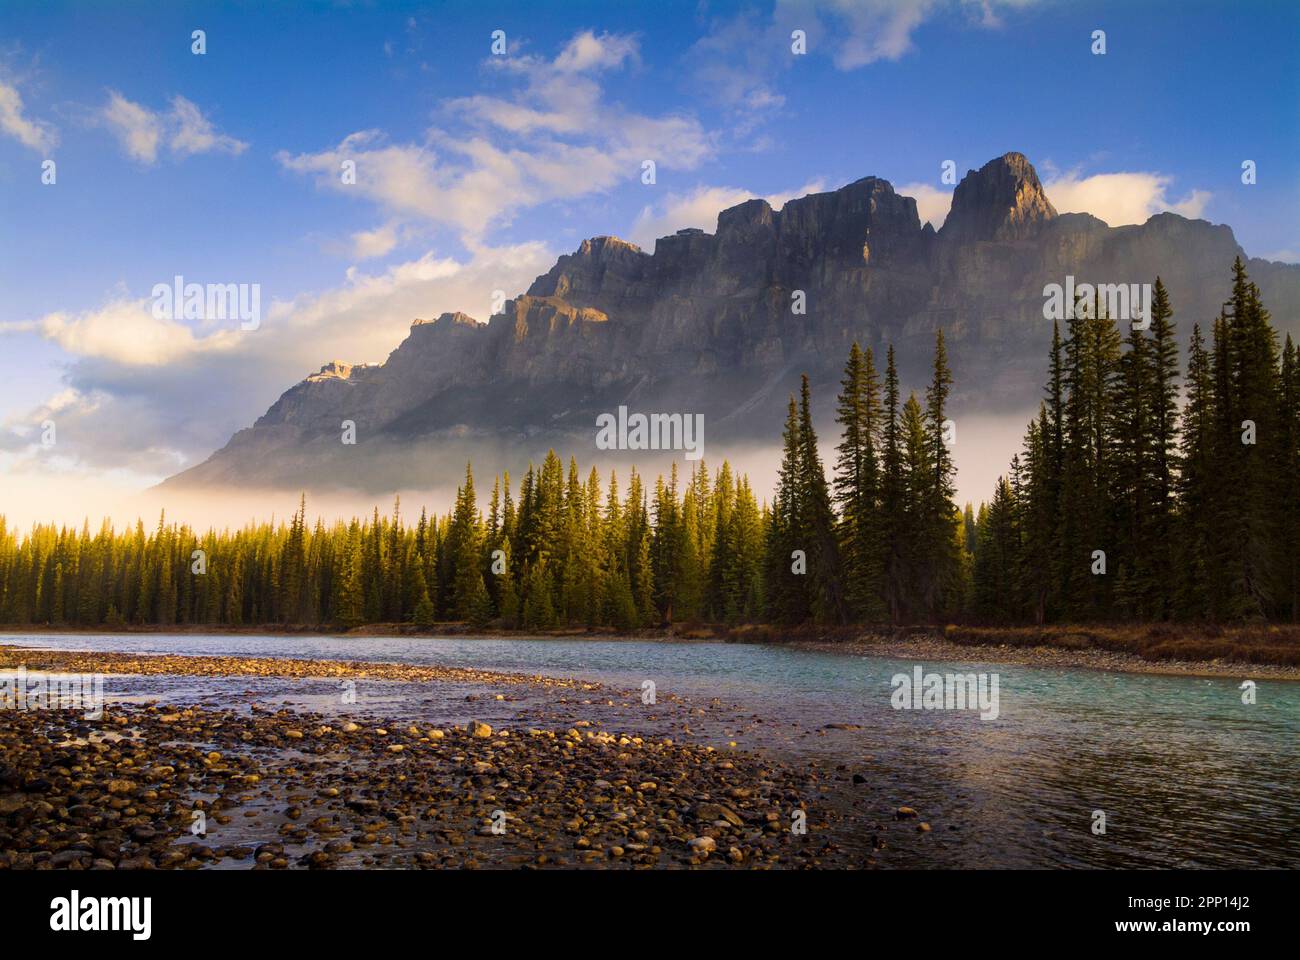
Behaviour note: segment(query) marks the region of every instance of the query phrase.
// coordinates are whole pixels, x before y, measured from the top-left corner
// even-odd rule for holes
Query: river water
[[[692,724],[693,736],[793,759],[811,759],[867,778],[878,814],[906,803],[934,825],[934,842],[914,865],[964,867],[1300,867],[1300,682],[1258,681],[1254,705],[1243,704],[1239,681],[996,664],[924,662],[925,673],[997,673],[999,700],[996,720],[972,710],[900,710],[891,705],[891,677],[914,672],[915,661],[756,645],[569,639],[113,634],[10,635],[0,642],[55,649],[225,656],[273,656],[447,665],[582,678],[638,691],[650,679],[659,698],[676,695],[698,704],[718,700],[726,709]],[[223,686],[321,710],[337,699],[330,681],[285,683],[259,678],[149,678],[119,693],[175,700],[219,699]],[[465,690],[438,684],[394,684],[371,703],[380,712],[436,722],[464,722]],[[529,704],[501,705],[498,721],[520,720]],[[1105,813],[1105,833],[1094,832],[1098,810]]]

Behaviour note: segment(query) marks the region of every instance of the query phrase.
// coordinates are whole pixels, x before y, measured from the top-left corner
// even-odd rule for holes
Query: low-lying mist
[[[450,508],[467,459],[472,459],[479,506],[486,511],[495,477],[508,469],[514,497],[530,461],[539,465],[545,450],[531,454],[509,451],[495,441],[468,447],[463,439],[442,457],[428,449],[418,458],[409,450],[402,463],[425,461],[420,469],[393,470],[391,484],[352,490],[323,482],[299,488],[227,484],[217,488],[177,489],[171,486],[142,488],[138,482],[71,472],[51,474],[13,473],[4,475],[0,511],[10,530],[25,530],[35,523],[81,526],[86,521],[95,529],[106,518],[119,530],[141,521],[151,530],[165,510],[167,521],[185,523],[197,529],[239,527],[252,522],[287,520],[298,507],[300,494],[306,493],[308,521],[346,519],[370,514],[377,507],[382,514],[391,514],[395,497],[400,497],[402,515],[413,522],[423,508],[441,514]],[[987,499],[998,476],[1006,473],[1011,457],[1019,451],[1025,427],[1034,410],[1019,413],[954,416],[957,427],[954,453],[958,506]],[[683,483],[693,466],[679,451],[598,452],[589,442],[558,448],[567,472],[569,455],[576,456],[583,481],[594,465],[606,491],[611,470],[617,470],[621,496],[626,495],[628,475],[634,466],[651,492],[657,475],[667,476],[675,462]],[[780,443],[708,445],[706,437],[703,459],[712,474],[727,460],[735,473],[747,475],[759,501],[771,501],[781,456]],[[818,424],[821,454],[829,477],[833,473],[838,433],[833,422]],[[410,482],[417,475],[431,478],[426,486]]]

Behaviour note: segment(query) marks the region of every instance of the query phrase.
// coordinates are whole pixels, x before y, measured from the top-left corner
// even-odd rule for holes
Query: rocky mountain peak
[[[460,311],[449,313],[443,313],[434,321],[434,325],[439,327],[454,326],[463,326],[472,328],[476,328],[481,325],[478,320]]]
[[[613,236],[588,238],[483,324],[460,312],[413,324],[409,335],[380,366],[333,362],[286,391],[264,416],[203,463],[167,482],[197,486],[253,482],[299,490],[332,486],[391,491],[412,481],[457,484],[463,463],[489,449],[503,463],[542,456],[547,448],[593,443],[595,417],[625,404],[641,410],[694,412],[708,417],[710,444],[770,442],[803,373],[811,377],[819,414],[830,415],[850,343],[872,346],[878,359],[893,344],[903,385],[926,384],[936,330],[944,331],[958,384],[952,399],[954,411],[1025,410],[1037,405],[1051,326],[1043,321],[1044,286],[1074,276],[1090,282],[1151,282],[1159,274],[1172,292],[1179,317],[1204,318],[1218,311],[1227,269],[1241,251],[1229,227],[1165,213],[1140,224],[1112,227],[1087,214],[1056,214],[1026,157],[1011,152],[966,175],[956,190],[948,223],[937,233],[919,220],[916,203],[876,176],[786,202],[779,211],[755,198],[720,212],[715,234],[688,228],[657,240],[652,254]],[[1300,312],[1300,267],[1251,259],[1246,267],[1282,328],[1294,333]],[[339,423],[355,420],[366,455],[338,442]],[[792,311],[794,291],[805,293],[806,313]],[[1179,322],[1184,343],[1191,323]]]
[[[634,244],[613,236],[598,236],[584,240],[574,253],[561,256],[549,272],[537,278],[527,292],[530,297],[564,297],[574,294],[592,293],[604,285],[607,273],[615,277],[633,278],[639,276],[650,256]]]
[[[584,240],[577,251],[578,256],[588,256],[603,260],[620,257],[629,254],[638,254],[643,252],[637,245],[611,235],[601,235]]]
[[[737,230],[743,230],[748,227],[767,227],[772,224],[774,216],[772,208],[766,200],[754,198],[723,210],[718,214],[717,231],[718,235]]]
[[[1022,153],[1010,152],[987,163],[977,171],[968,171],[954,192],[951,210],[941,231],[941,236],[967,241],[978,240],[1015,241],[1031,236],[1045,222],[1056,217],[1057,213],[1047,198],[1034,167]]]
[[[337,360],[333,360],[323,365],[318,373],[310,375],[306,378],[307,382],[318,382],[335,379],[346,380],[350,378],[354,367],[360,366],[364,368],[364,364],[356,365]]]

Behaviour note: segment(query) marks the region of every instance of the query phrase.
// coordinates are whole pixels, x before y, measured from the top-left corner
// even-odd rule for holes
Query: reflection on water
[[[1261,681],[1255,706],[1243,706],[1236,681],[1021,666],[925,663],[926,670],[999,673],[1000,715],[983,721],[975,711],[895,710],[890,706],[891,676],[912,671],[914,662],[759,646],[561,639],[291,637],[236,635],[14,635],[0,641],[61,649],[366,660],[441,664],[595,679],[630,689],[653,679],[659,695],[677,694],[698,701],[717,699],[735,708],[725,720],[702,718],[694,733],[788,756],[823,758],[861,773],[898,803],[917,807],[935,824],[932,864],[966,866],[1300,867],[1300,683]],[[326,683],[284,684],[252,678],[144,678],[139,682],[154,694],[210,696],[224,683],[323,709],[335,698]],[[466,690],[439,685],[392,684],[381,705],[391,713],[464,719]],[[1106,835],[1092,835],[1093,812],[1105,811]]]

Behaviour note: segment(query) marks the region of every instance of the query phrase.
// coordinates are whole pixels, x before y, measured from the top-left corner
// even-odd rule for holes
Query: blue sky
[[[1059,209],[1087,209],[1116,224],[1168,209],[1230,224],[1249,255],[1300,261],[1300,6],[1292,2],[1054,2],[1050,0],[880,0],[743,3],[566,2],[406,4],[3,3],[0,9],[0,344],[6,362],[0,388],[0,463],[13,490],[54,470],[76,482],[92,477],[139,487],[200,459],[326,359],[383,360],[414,317],[460,308],[485,320],[494,290],[513,295],[585,236],[612,233],[644,243],[686,224],[711,228],[717,209],[753,194],[781,199],[876,174],[915,196],[939,224],[950,187],[939,182],[940,164],[952,159],[961,173],[1011,149],[1029,155]],[[257,332],[148,316],[150,288],[179,274],[197,282],[260,283],[264,317]],[[62,432],[58,458],[34,450],[34,428],[55,413]],[[339,183],[338,162],[357,159],[358,184]],[[807,31],[808,54],[790,53],[791,30]],[[492,31],[506,31],[508,56],[491,56]],[[656,184],[641,183],[641,159],[656,159]],[[206,31],[207,54],[191,53],[191,30]],[[1241,184],[1241,162],[1257,163],[1258,184]],[[1107,54],[1092,55],[1090,34],[1105,29]],[[41,184],[41,162],[56,161],[57,183]]]

